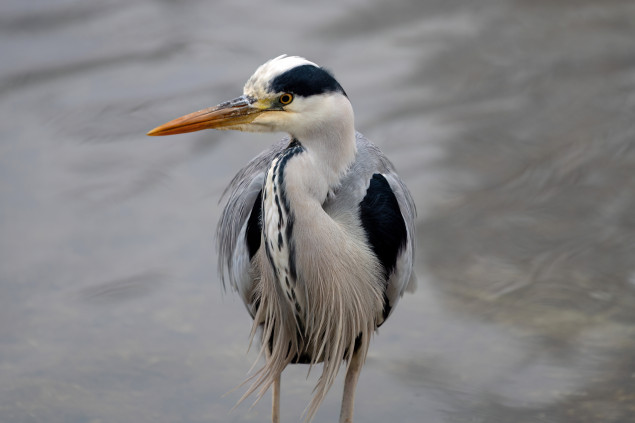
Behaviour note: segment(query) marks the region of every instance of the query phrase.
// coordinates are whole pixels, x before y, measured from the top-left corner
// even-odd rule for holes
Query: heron
[[[280,418],[280,381],[283,370],[290,364],[322,364],[322,371],[304,415],[307,422],[313,418],[343,363],[346,367],[339,422],[352,422],[356,387],[372,335],[390,315],[405,291],[414,290],[416,282],[413,272],[415,206],[409,190],[381,150],[355,130],[353,108],[346,93],[331,72],[302,57],[283,55],[261,64],[245,84],[242,96],[178,118],[149,131],[148,135],[170,135],[210,129],[287,133],[286,137],[253,159],[237,173],[223,194],[227,200],[217,228],[219,270],[224,287],[227,281],[240,296],[253,320],[250,342],[259,334],[264,366],[251,377],[251,384],[241,400],[258,391],[258,400],[272,387],[272,423],[278,423]]]

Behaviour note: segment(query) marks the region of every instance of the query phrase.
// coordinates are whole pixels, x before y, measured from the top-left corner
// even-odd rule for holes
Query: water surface
[[[417,293],[406,296],[373,341],[357,395],[356,420],[362,422],[626,422],[635,414],[635,48],[635,5],[629,1],[352,1],[321,3],[277,1],[246,6],[243,2],[97,1],[60,0],[23,2],[11,0],[0,4],[0,334],[0,420],[8,422],[232,422],[267,421],[269,400],[250,408],[248,402],[231,411],[243,388],[229,392],[244,379],[256,355],[247,351],[250,320],[238,298],[222,293],[216,273],[213,233],[221,208],[219,197],[236,170],[280,136],[207,131],[175,137],[147,138],[146,131],[172,118],[238,96],[246,79],[260,63],[281,53],[300,54],[333,70],[354,104],[358,129],[382,147],[412,190],[418,209]],[[282,421],[299,421],[320,371],[306,377],[306,366],[294,366],[283,374]],[[339,413],[341,376],[318,413],[315,421],[335,421]]]

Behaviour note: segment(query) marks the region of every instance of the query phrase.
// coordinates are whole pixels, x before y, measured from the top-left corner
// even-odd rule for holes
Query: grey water
[[[261,422],[269,419],[269,396],[251,409],[252,398],[231,410],[246,388],[240,387],[256,357],[256,349],[247,350],[251,321],[238,297],[221,289],[216,267],[214,235],[222,191],[238,168],[282,135],[206,131],[166,138],[146,138],[146,131],[173,118],[241,95],[242,85],[261,62],[283,53],[302,55],[334,71],[355,107],[357,128],[387,153],[412,191],[418,208],[416,269],[419,290],[406,296],[373,340],[357,393],[356,422],[468,423],[489,422],[628,422],[635,416],[635,2],[627,1],[436,0],[291,2],[101,0],[4,0],[0,5],[0,422],[30,422]],[[282,421],[300,421],[320,370],[295,365],[284,372],[282,384]],[[337,421],[342,384],[341,373],[314,421]]]

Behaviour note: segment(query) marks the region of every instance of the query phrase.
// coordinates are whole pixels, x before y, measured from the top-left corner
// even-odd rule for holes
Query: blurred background
[[[256,356],[247,350],[250,320],[237,296],[223,293],[217,276],[214,234],[223,189],[240,166],[282,135],[206,131],[173,137],[149,138],[144,133],[167,120],[241,95],[244,82],[261,63],[282,53],[301,55],[334,71],[356,109],[356,127],[387,153],[411,189],[417,204],[417,293],[407,296],[373,341],[357,393],[357,422],[627,422],[635,415],[635,7],[632,0],[585,1],[485,0],[334,1],[320,2],[275,0],[270,2],[137,0],[2,0],[0,14],[0,422],[263,422],[269,418],[269,398],[250,409],[250,400],[229,412],[244,390],[239,388]],[[319,372],[295,365],[283,374],[282,421],[299,421]],[[314,421],[335,421],[339,413],[342,373]]]

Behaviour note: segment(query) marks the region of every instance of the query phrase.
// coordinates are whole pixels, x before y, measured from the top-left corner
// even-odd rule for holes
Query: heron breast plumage
[[[289,145],[273,159],[267,171],[263,188],[262,203],[261,207],[263,224],[261,229],[266,255],[274,275],[275,281],[284,293],[284,297],[295,311],[296,319],[302,319],[303,305],[302,297],[298,297],[296,291],[297,273],[295,265],[295,249],[293,243],[293,230],[294,218],[287,197],[285,179],[285,171],[288,160],[304,151],[303,147],[297,140],[293,140]]]

